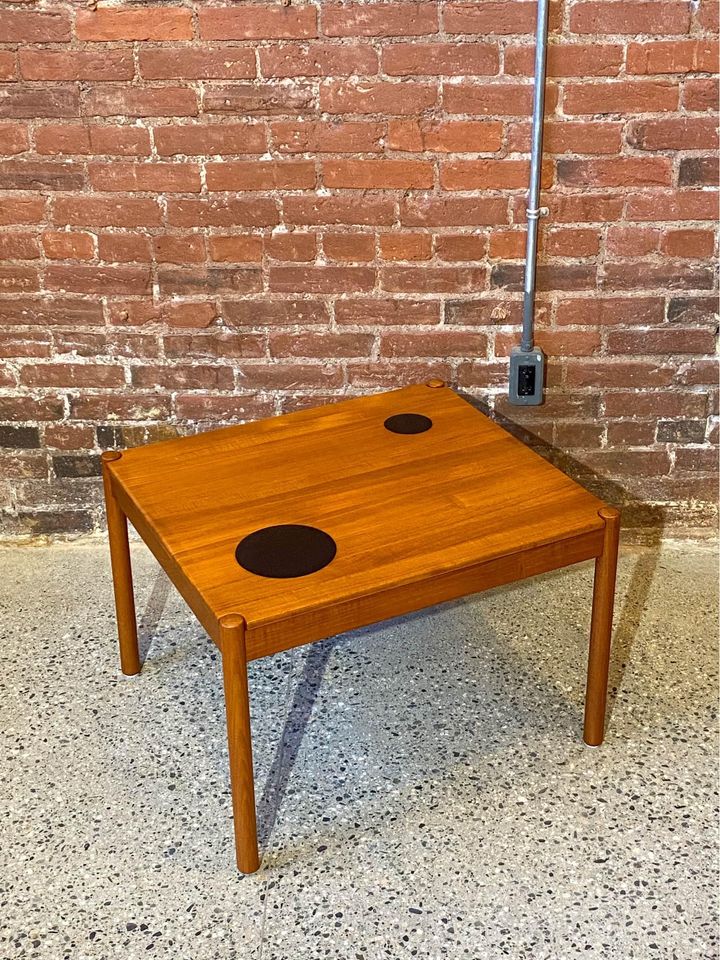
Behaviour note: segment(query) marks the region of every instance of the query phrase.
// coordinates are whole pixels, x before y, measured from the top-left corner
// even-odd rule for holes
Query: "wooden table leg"
[[[620,523],[620,512],[614,508],[604,507],[598,512],[605,522],[603,553],[596,558],[592,612],[592,616],[585,709],[584,740],[589,745],[600,745],[603,741],[614,602]]]
[[[101,456],[108,531],[121,665],[122,672],[127,675],[139,674],[141,667],[139,653],[131,565],[128,537],[127,519],[116,499],[112,489],[109,464],[121,458],[121,451],[105,451]]]
[[[220,619],[220,646],[222,655],[231,784],[237,866],[243,873],[251,873],[257,870],[260,864],[257,840],[253,766],[245,638],[245,622],[242,616],[235,614],[227,614]]]

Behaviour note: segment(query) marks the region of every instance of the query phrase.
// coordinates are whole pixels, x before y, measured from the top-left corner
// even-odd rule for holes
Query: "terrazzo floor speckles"
[[[234,868],[219,655],[141,544],[132,548],[145,663],[141,677],[123,678],[117,671],[110,579],[104,544],[0,549],[0,957],[46,960],[131,960],[151,956],[184,960],[362,960],[419,958],[544,960],[717,957],[717,557],[709,546],[685,544],[622,550],[618,587],[611,714],[604,746],[585,748],[580,733],[593,566],[584,564],[250,664],[257,797],[264,858],[260,872],[244,878]]]

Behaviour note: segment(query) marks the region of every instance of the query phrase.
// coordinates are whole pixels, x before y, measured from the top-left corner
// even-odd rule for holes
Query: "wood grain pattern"
[[[521,556],[549,547],[536,572],[564,564],[561,542],[576,543],[568,554],[583,559],[601,552],[603,522],[597,512],[605,505],[446,387],[415,386],[127,451],[110,466],[118,500],[141,534],[155,540],[154,552],[194,598],[190,604],[217,641],[216,622],[225,614],[241,611],[246,622],[250,657],[279,649],[275,623],[305,624],[286,636],[289,646],[358,625],[359,616],[370,622],[483,587],[482,567],[516,555],[514,564],[505,560],[487,582],[523,577]],[[336,559],[322,571],[290,581],[261,578],[240,568],[234,558],[237,541],[260,526],[302,522],[325,529],[339,545]],[[421,413],[433,419],[433,428],[419,435],[397,435],[382,427],[387,416],[406,412]],[[346,621],[331,611],[341,605],[354,608]],[[457,579],[445,595],[431,584],[447,584],[456,573]]]

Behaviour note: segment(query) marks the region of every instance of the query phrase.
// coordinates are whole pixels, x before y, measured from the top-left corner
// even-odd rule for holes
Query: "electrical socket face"
[[[520,346],[512,347],[510,358],[509,383],[509,402],[515,405],[540,405],[543,401],[544,371],[545,361],[543,352],[536,347],[529,351],[524,351]]]

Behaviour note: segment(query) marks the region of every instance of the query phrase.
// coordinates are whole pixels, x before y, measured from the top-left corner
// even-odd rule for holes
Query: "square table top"
[[[110,464],[112,481],[131,520],[152,533],[214,617],[240,612],[250,629],[298,615],[313,616],[323,608],[405,585],[425,582],[446,573],[603,529],[600,501],[449,388],[422,384],[128,450]],[[302,524],[320,528],[334,538],[338,550],[332,562],[316,572],[289,580],[260,576],[241,568],[234,555],[239,541],[260,528],[280,524]],[[430,417],[433,426],[421,433],[399,434],[384,428],[387,417],[407,412]]]

